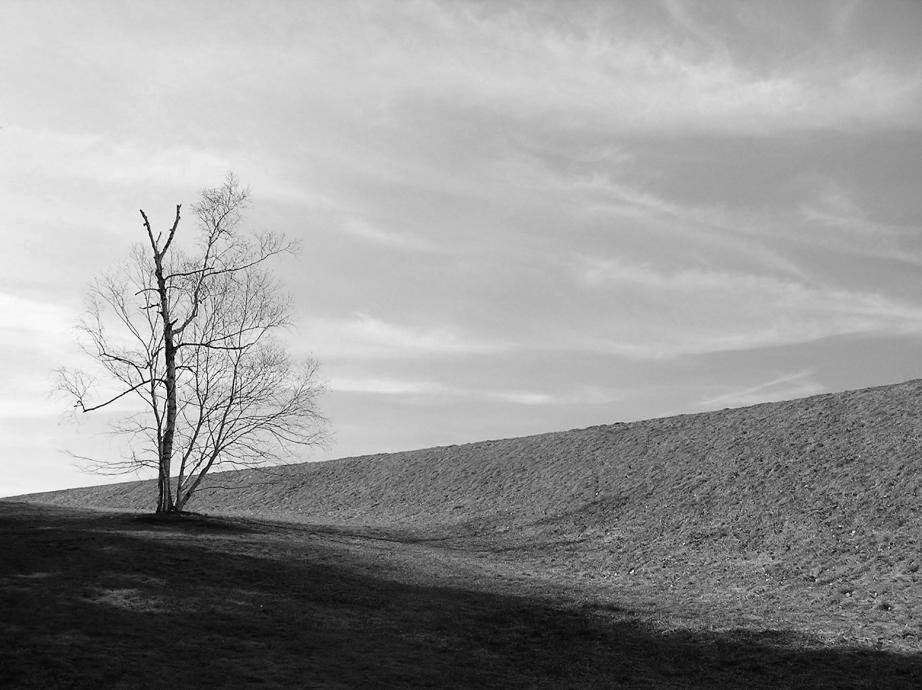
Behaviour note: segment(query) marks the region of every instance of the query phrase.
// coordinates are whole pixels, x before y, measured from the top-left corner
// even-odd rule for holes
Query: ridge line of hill
[[[922,575],[922,379],[907,382],[779,402],[504,439],[286,466],[267,471],[245,470],[215,474],[188,506],[192,511],[381,531],[412,540],[428,539],[504,559],[544,576],[590,582],[622,591],[645,592],[662,600],[679,595],[683,601],[741,601],[767,619],[784,614],[784,623],[800,619],[805,630],[832,611],[859,631],[899,629],[909,645],[922,646]],[[151,511],[157,490],[152,482],[132,482],[30,495],[13,499],[66,506]]]

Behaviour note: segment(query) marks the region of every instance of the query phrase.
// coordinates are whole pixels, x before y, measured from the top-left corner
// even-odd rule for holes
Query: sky
[[[508,437],[787,399],[922,378],[922,2],[701,2],[295,1],[76,2],[3,0],[0,17],[0,496],[114,481],[81,471],[65,451],[107,458],[123,449],[106,431],[108,414],[79,416],[53,391],[56,367],[84,365],[74,333],[91,279],[126,259],[132,245],[144,239],[138,208],[167,228],[176,203],[189,205],[233,170],[253,193],[246,224],[300,240],[302,252],[275,265],[293,301],[294,324],[285,337],[295,356],[317,356],[328,391],[321,402],[334,434],[328,446],[303,456],[314,460]]]

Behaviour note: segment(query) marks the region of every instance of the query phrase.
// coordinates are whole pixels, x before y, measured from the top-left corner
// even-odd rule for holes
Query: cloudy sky
[[[64,400],[50,396],[55,366],[80,363],[73,334],[88,283],[143,239],[138,208],[166,227],[176,203],[190,204],[233,169],[253,192],[248,223],[302,240],[302,254],[277,264],[296,306],[291,348],[321,359],[334,440],[316,459],[455,443],[743,405],[922,377],[922,2],[461,2],[88,2],[6,0],[0,6],[0,314],[0,495],[111,481],[77,471],[61,449],[105,455],[118,452],[100,420],[75,419]]]

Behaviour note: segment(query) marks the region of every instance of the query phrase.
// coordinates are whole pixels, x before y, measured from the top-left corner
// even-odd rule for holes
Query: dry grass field
[[[231,687],[243,685],[323,687],[917,687],[922,686],[922,502],[922,381],[722,411],[465,445],[214,476],[212,487],[188,507],[202,515],[162,523],[137,514],[151,509],[153,485],[140,482],[34,495],[0,502],[0,633],[3,651],[0,673],[12,686]]]

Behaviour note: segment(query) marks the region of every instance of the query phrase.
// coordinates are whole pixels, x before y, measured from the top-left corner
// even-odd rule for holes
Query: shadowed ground
[[[893,385],[749,407],[515,438],[286,467],[215,474],[187,507],[203,513],[351,530],[362,547],[411,560],[413,572],[453,557],[449,569],[475,568],[474,582],[524,580],[530,593],[539,582],[568,590],[574,598],[618,606],[643,616],[660,630],[789,630],[827,645],[849,645],[907,653],[922,653],[922,379]],[[23,501],[77,507],[151,512],[157,490],[149,481],[34,494]]]
[[[194,517],[164,522],[124,513],[101,513],[0,501],[0,678],[12,687],[239,687],[243,685],[319,687],[838,687],[917,687],[922,680],[922,656],[865,648],[843,647],[782,629],[663,629],[656,624],[655,604],[598,596],[592,590],[523,574],[509,561],[444,540],[357,528],[283,524],[257,520]]]

